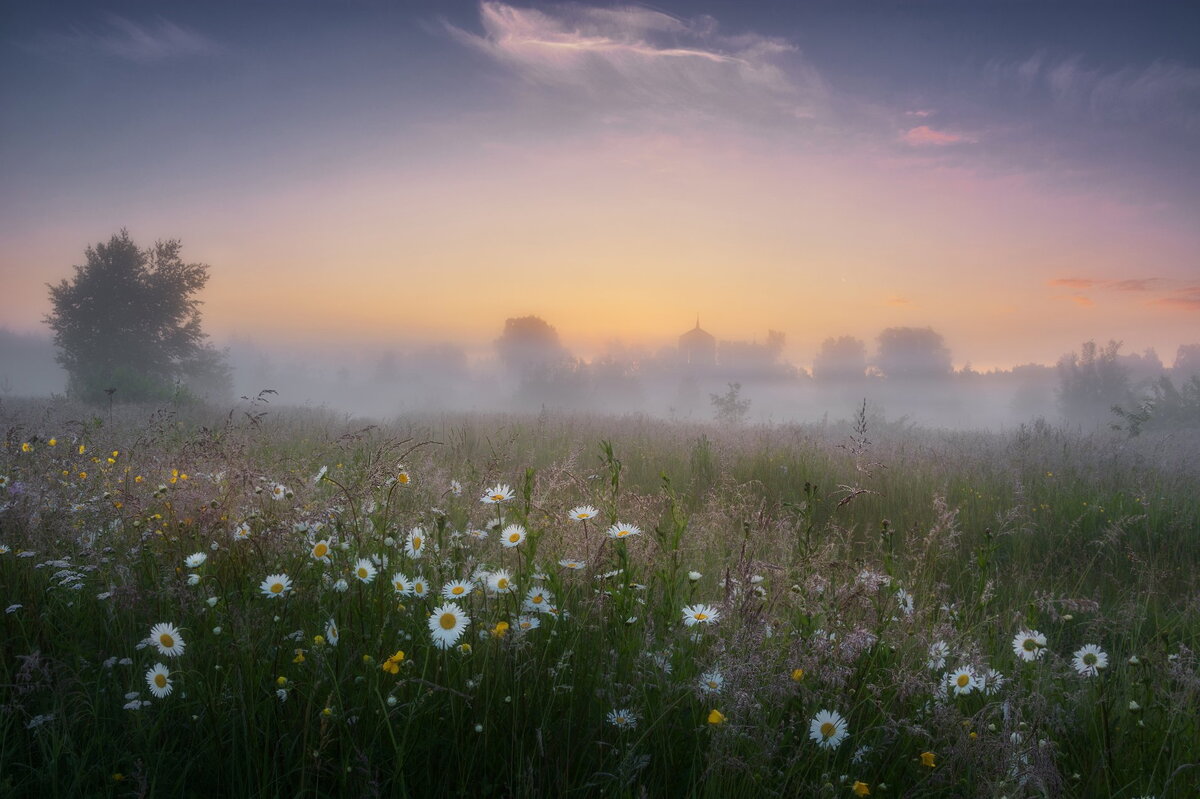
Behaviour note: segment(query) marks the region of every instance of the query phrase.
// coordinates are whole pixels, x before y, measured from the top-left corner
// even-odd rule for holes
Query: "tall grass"
[[[1096,796],[1193,796],[1200,789],[1198,528],[1196,441],[1119,439],[1036,424],[1007,433],[947,433],[907,428],[862,412],[851,423],[724,428],[639,418],[474,416],[406,418],[382,424],[254,402],[229,413],[124,408],[111,423],[65,403],[2,406],[0,554],[0,792],[16,795],[651,795]],[[429,625],[442,586],[455,578],[474,581],[462,605],[471,624],[449,649],[436,647]],[[949,691],[945,676],[962,667],[1004,675],[999,690]],[[811,721],[822,709],[840,712],[850,735],[833,749],[815,741]],[[164,656],[146,637],[158,621],[177,624],[187,645],[179,657]],[[1099,644],[1108,663],[1095,677],[1078,674],[1071,656],[1085,644]],[[1023,629],[1039,630],[1048,643],[1034,662],[1019,659],[1011,639]],[[170,667],[171,694],[155,698],[144,675],[157,662]],[[395,573],[424,579],[427,595],[397,594]],[[529,532],[520,546],[502,547],[498,531],[513,523]],[[292,591],[269,599],[259,583],[282,572]],[[511,485],[513,499],[490,505],[479,498],[494,484]],[[406,537],[417,526],[428,543],[419,559],[405,553]],[[684,624],[687,607],[715,609],[716,623]],[[503,569],[518,591],[487,589],[488,575]],[[642,534],[610,539],[605,530],[615,523],[638,525]],[[533,586],[553,596],[551,608],[524,605]],[[360,557],[378,572],[369,583],[352,573]],[[583,523],[566,518],[580,504],[599,509]],[[318,540],[333,545],[328,562],[312,557]],[[937,641],[949,652],[943,664],[929,665]]]

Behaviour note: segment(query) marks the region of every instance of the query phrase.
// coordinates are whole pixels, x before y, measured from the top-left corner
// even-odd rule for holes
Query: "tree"
[[[728,383],[728,390],[724,395],[710,394],[710,400],[714,410],[714,417],[718,423],[728,425],[737,425],[742,423],[747,417],[752,400],[740,396],[742,385],[738,382]]]
[[[1060,408],[1066,418],[1092,425],[1104,421],[1112,408],[1128,401],[1130,396],[1130,382],[1128,372],[1119,359],[1120,342],[1110,341],[1104,348],[1098,348],[1094,341],[1087,341],[1081,347],[1080,354],[1072,353],[1061,357],[1057,365],[1060,382],[1058,397]]]
[[[201,328],[199,301],[194,296],[207,284],[209,266],[199,263],[185,264],[180,256],[181,245],[178,240],[159,241],[146,250],[139,249],[124,228],[109,241],[86,249],[86,265],[75,267],[75,278],[48,286],[53,310],[45,319],[53,331],[58,363],[68,372],[68,394],[95,403],[110,397],[124,401],[144,401],[178,396],[190,377],[206,393],[227,389],[231,382],[225,355],[208,344]]]
[[[835,382],[860,381],[864,379],[867,365],[866,348],[864,341],[851,336],[842,336],[838,338],[829,338],[824,341],[813,363],[813,378],[820,382]]]
[[[933,379],[949,377],[952,373],[951,355],[941,335],[931,328],[894,327],[886,329],[878,336],[878,346],[876,364],[887,379]]]
[[[498,354],[507,368],[519,376],[526,376],[531,373],[559,365],[569,359],[566,350],[561,346],[556,329],[538,316],[530,316],[507,319],[503,333],[496,342]]]

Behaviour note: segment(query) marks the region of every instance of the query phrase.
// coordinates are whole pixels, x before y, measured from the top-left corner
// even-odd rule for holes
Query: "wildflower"
[[[14,613],[22,608],[24,606],[20,603],[14,603],[5,608],[5,614],[10,614]]]
[[[526,595],[524,602],[524,607],[529,610],[533,610],[541,612],[553,604],[554,595],[539,585],[530,588]]]
[[[526,539],[527,535],[525,528],[520,525],[513,524],[507,526],[503,531],[501,535],[501,543],[506,548],[513,548],[519,545]]]
[[[286,574],[273,574],[267,576],[260,585],[260,589],[264,596],[268,598],[280,598],[287,595],[290,591],[292,586],[292,582]]]
[[[407,485],[411,480],[409,473],[401,467],[397,474],[396,482],[402,485]]]
[[[21,446],[21,451],[24,453],[28,453],[32,452],[33,448],[32,444],[28,442],[24,442]]]
[[[541,621],[537,616],[525,615],[520,615],[517,619],[517,630],[520,632],[527,632],[540,627]]]
[[[700,604],[688,606],[683,609],[683,621],[685,625],[689,627],[699,624],[710,624],[714,623],[718,620],[720,615],[719,611],[709,605]]]
[[[638,717],[631,710],[625,709],[614,709],[607,714],[607,722],[621,729],[631,729],[635,727],[638,721]]]
[[[444,585],[441,591],[441,595],[445,598],[450,599],[460,599],[467,598],[471,593],[473,586],[472,582],[460,580],[456,580],[448,582]]]
[[[243,522],[234,528],[232,535],[235,540],[247,540],[250,536],[251,529],[248,522]]]
[[[606,532],[607,536],[613,539],[620,539],[641,534],[642,531],[637,526],[620,523],[616,523],[609,528]]]
[[[1043,653],[1046,646],[1046,637],[1038,631],[1025,629],[1018,632],[1012,640],[1012,649],[1017,656],[1026,662],[1030,662],[1039,658]]]
[[[354,575],[363,583],[368,584],[373,581],[377,573],[376,568],[369,559],[363,558],[359,558],[355,564]]]
[[[485,492],[480,501],[486,504],[497,504],[512,499],[514,495],[512,488],[506,484],[497,484]]]
[[[347,580],[340,578],[335,581],[332,587],[334,591],[341,593],[347,592],[349,586]]]
[[[1080,675],[1086,677],[1097,676],[1100,669],[1106,668],[1108,661],[1107,655],[1096,644],[1087,644],[1074,653],[1073,665]]]
[[[896,595],[898,604],[902,612],[907,616],[912,616],[914,612],[914,598],[905,589],[899,588]]]
[[[315,560],[327,563],[330,561],[330,546],[328,540],[321,540],[312,545],[310,552],[310,556]]]
[[[1004,678],[1002,674],[995,669],[989,668],[981,677],[982,685],[982,689],[987,696],[998,694],[1004,683]]]
[[[169,671],[165,665],[161,663],[156,663],[153,667],[146,672],[145,677],[151,692],[157,698],[164,698],[172,692],[173,688],[169,678]]]
[[[177,657],[183,653],[185,644],[177,627],[171,623],[164,622],[154,625],[150,632],[150,639],[160,653],[166,656]]]
[[[506,570],[501,569],[490,573],[488,576],[488,588],[494,593],[510,592],[514,591],[516,587],[512,580],[511,574]]]
[[[461,496],[463,488],[461,483],[455,479],[450,480],[450,492],[455,496]]]
[[[920,754],[920,761],[922,766],[931,768],[935,768],[935,760],[936,756],[934,752],[927,751]]]
[[[852,786],[852,792],[857,796],[866,796],[870,794],[870,790],[868,784],[856,780]]]
[[[277,697],[280,702],[286,702],[288,698],[287,690],[283,688],[278,688],[276,692]]]
[[[405,654],[402,650],[398,650],[395,654],[391,656],[381,665],[381,669],[393,675],[398,674],[401,662],[405,659]]]
[[[689,571],[687,576],[689,581],[694,583],[700,580],[702,576],[701,572],[695,571]]]
[[[571,520],[580,521],[591,519],[598,515],[598,510],[591,506],[584,505],[573,508],[568,515]]]
[[[294,650],[295,656],[292,661],[294,664],[298,664],[303,663],[306,659],[304,654],[304,650],[298,648]]]
[[[401,596],[411,595],[413,590],[413,580],[402,573],[397,573],[392,576],[392,581],[395,593]]]
[[[712,709],[708,715],[707,720],[708,724],[715,726],[719,725],[725,722],[726,716],[717,709]]]
[[[201,576],[196,573],[190,573],[187,579],[187,584],[190,586],[194,586],[199,584],[201,580]]]
[[[801,668],[797,668],[792,671],[791,675],[791,679],[795,682],[800,682],[804,679],[805,675],[805,670]]]
[[[456,644],[469,623],[469,619],[464,611],[458,606],[452,603],[447,603],[435,608],[429,619],[428,624],[435,645],[442,649],[447,649]]]
[[[207,554],[203,552],[198,552],[188,556],[185,560],[185,567],[192,569],[197,568],[203,564],[207,559]]]
[[[836,711],[821,710],[810,722],[810,738],[820,746],[824,748],[833,749],[837,748],[848,735],[848,726],[844,718]]]
[[[1131,700],[1128,704],[1128,708],[1130,712],[1137,712],[1141,710],[1141,705],[1135,700]]]
[[[587,562],[568,558],[566,559],[560,559],[558,563],[560,567],[570,570],[581,570],[586,567],[586,563]]]
[[[410,530],[406,540],[405,549],[406,554],[411,558],[418,559],[423,556],[426,543],[425,533],[421,527],[415,527]]]
[[[271,495],[274,500],[281,500],[286,498],[290,493],[286,486],[275,482],[271,487]]]
[[[57,440],[54,436],[48,440],[48,446],[53,447],[57,446]]]
[[[414,577],[412,584],[412,595],[418,597],[424,597],[428,592],[428,584],[424,577],[420,575]]]
[[[721,672],[717,669],[712,669],[700,675],[698,686],[701,691],[707,694],[715,694],[720,693],[724,685],[724,678]]]
[[[970,666],[963,666],[948,675],[947,680],[948,685],[953,691],[955,695],[963,695],[971,693],[979,687],[979,682],[973,670]]]
[[[944,641],[938,640],[929,646],[929,658],[927,662],[927,667],[932,670],[938,671],[944,668],[946,659],[950,652],[949,646]]]
[[[312,481],[314,485],[319,484],[328,472],[328,466],[322,465],[317,473],[314,477]]]

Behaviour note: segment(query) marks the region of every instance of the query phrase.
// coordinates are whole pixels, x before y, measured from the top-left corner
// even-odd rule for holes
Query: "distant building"
[[[717,360],[717,342],[714,336],[700,328],[698,316],[696,326],[679,337],[679,353],[681,362],[689,366],[707,368],[715,367]]]

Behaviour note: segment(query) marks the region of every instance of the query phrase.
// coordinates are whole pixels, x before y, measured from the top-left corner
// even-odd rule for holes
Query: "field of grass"
[[[919,431],[863,414],[853,423],[726,428],[644,419],[558,416],[413,418],[382,424],[252,402],[228,414],[198,409],[117,408],[111,416],[61,402],[0,404],[0,794],[32,796],[972,796],[1200,796],[1200,440],[1084,435],[1040,423],[1002,434]]]

